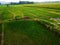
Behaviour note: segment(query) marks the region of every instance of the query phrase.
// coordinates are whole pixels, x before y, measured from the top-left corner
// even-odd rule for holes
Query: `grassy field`
[[[60,21],[60,7],[59,9],[60,6],[57,4],[44,4],[46,5],[42,4],[29,4],[25,5],[9,5],[8,7],[5,5],[1,5],[0,8],[0,25],[1,23],[0,28],[0,35],[2,31],[2,23],[4,26],[3,25],[4,30],[4,45],[60,45],[60,23],[59,25]],[[1,37],[0,39],[1,41]],[[59,33],[56,33],[57,32]]]

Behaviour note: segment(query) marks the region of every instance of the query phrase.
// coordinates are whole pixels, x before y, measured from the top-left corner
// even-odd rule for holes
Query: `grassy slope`
[[[60,45],[60,38],[56,36],[45,28],[43,27],[45,26],[43,26],[37,22],[35,21],[28,21],[24,20],[26,21],[22,20],[24,21],[14,21],[9,23],[5,23],[5,45]]]

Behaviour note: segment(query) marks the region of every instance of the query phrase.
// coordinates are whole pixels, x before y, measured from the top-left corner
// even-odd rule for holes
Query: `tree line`
[[[12,5],[13,4],[34,4],[34,2],[25,1],[21,1],[17,3],[13,2],[9,3]]]

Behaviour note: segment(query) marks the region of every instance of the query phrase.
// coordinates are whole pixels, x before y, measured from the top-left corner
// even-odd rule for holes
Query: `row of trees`
[[[0,4],[1,6],[1,2]]]
[[[11,2],[11,4],[34,4],[34,2],[24,1],[20,1],[19,3]]]

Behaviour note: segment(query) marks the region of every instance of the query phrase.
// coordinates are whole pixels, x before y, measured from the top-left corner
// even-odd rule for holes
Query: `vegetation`
[[[60,7],[59,9],[60,6],[58,4],[60,4],[60,3],[56,3],[56,4],[33,4],[19,5],[7,5],[9,6],[5,5],[1,5],[0,8],[0,35],[4,27],[4,44],[7,45],[60,45],[60,24],[59,26],[60,20]],[[3,23],[3,27],[2,25]]]
[[[59,41],[60,43],[60,38],[53,33],[48,30],[43,26],[37,22],[35,21],[31,21],[24,20],[20,21],[14,21],[7,23],[5,23],[5,45],[57,45],[58,44],[59,45],[60,44]]]

